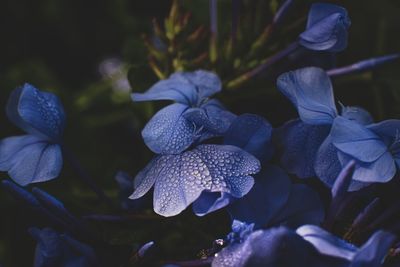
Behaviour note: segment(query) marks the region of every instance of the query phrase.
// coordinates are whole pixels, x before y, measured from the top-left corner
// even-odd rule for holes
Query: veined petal
[[[137,101],[170,100],[190,106],[197,105],[204,99],[212,95],[221,90],[221,83],[218,77],[214,73],[202,70],[200,70],[193,72],[178,72],[171,75],[168,79],[159,81],[144,93],[133,93],[132,96],[133,101]]]
[[[348,17],[347,11],[342,7],[336,5],[323,3],[314,3],[311,7],[308,18],[306,29],[299,37],[300,44],[309,49],[319,51],[323,50],[333,52],[339,52],[346,48],[347,44],[347,30],[350,25],[350,20]]]
[[[25,147],[29,145],[34,144],[39,142],[43,142],[43,139],[40,138],[33,135],[24,135],[22,136],[15,136],[7,138],[0,140],[0,170],[3,171],[8,171],[11,167],[11,160],[15,154],[16,154]]]
[[[394,176],[396,172],[396,167],[395,162],[392,156],[389,152],[385,152],[384,154],[379,157],[376,161],[367,163],[363,162],[357,162],[355,168],[352,179],[357,181],[365,183],[372,183],[377,182],[382,183],[390,181]],[[341,162],[343,166],[352,159],[351,157],[339,151],[338,157]]]
[[[396,241],[397,237],[392,233],[380,230],[382,231],[375,232],[363,246],[359,250],[355,256],[350,266],[351,267],[364,267],[369,266],[373,267],[377,266],[381,266],[392,245]]]
[[[305,68],[285,73],[279,76],[277,82],[278,89],[287,97],[288,97],[298,110],[299,115],[303,122],[314,125],[327,124],[331,124],[337,115],[336,108],[334,102],[332,87],[330,80],[326,73],[322,69],[314,67]]]
[[[59,143],[61,140],[65,125],[65,114],[62,105],[57,96],[50,93],[42,92],[38,90],[30,84],[25,84],[24,86],[16,89],[12,93],[7,104],[7,114],[10,120],[20,128],[33,135],[46,138],[50,141]]]
[[[1,141],[0,146],[0,170],[7,171],[11,178],[17,183],[24,186],[30,183],[42,182],[56,178],[60,173],[62,166],[62,155],[60,146],[57,144],[51,144],[44,140],[30,135],[22,136],[8,138]]]
[[[57,178],[62,168],[62,156],[60,146],[56,144],[51,144],[44,142],[29,145],[25,147],[12,158],[11,161],[12,166],[8,171],[10,178],[20,185],[24,186],[31,183],[42,182]]]
[[[337,117],[334,121],[331,131],[330,135],[333,143],[336,148],[345,153],[353,157],[357,160],[364,162],[371,162],[376,161],[380,157],[387,151],[387,147],[385,143],[374,133],[368,129],[364,126],[356,122],[347,119],[342,117]]]
[[[341,15],[340,13],[333,13],[329,15],[314,23],[315,24],[308,23],[309,28],[307,30],[300,34],[300,40],[305,41],[311,43],[319,44],[320,50],[327,49],[336,43],[337,39],[334,33],[337,22],[340,19]],[[326,42],[327,47],[320,45]]]
[[[260,159],[265,157],[272,156],[272,147],[271,143],[272,127],[270,123],[263,118],[257,115],[251,114],[243,114],[236,118],[232,123],[228,130],[225,134],[224,139],[224,144],[233,145],[241,148],[255,156]]]
[[[220,80],[218,76],[214,73],[209,71],[203,70],[196,70],[198,71],[190,72],[185,72],[181,74],[190,81],[196,88],[200,100],[203,100],[221,91],[221,87],[222,85]]]
[[[172,104],[158,111],[146,125],[142,132],[142,136],[147,146],[154,152],[160,154],[178,154],[190,146],[194,141],[196,137],[196,129],[195,125],[184,117],[184,114],[189,108],[185,105],[177,103],[176,104]]]
[[[368,125],[367,128],[369,129],[378,135],[384,137],[389,137],[393,139],[397,138],[395,137],[400,137],[400,120],[394,119],[389,119],[391,120],[386,120],[381,122]]]

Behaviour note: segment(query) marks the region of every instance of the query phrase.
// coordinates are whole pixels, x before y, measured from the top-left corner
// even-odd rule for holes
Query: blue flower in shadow
[[[345,8],[333,4],[321,3],[316,3],[311,6],[308,16],[306,29],[299,37],[299,43],[303,46],[311,50],[335,52],[339,52],[345,49],[347,45],[348,33],[348,29],[351,23]]]
[[[65,114],[61,103],[57,97],[50,93],[40,91],[28,83],[12,92],[7,104],[7,113],[9,120],[28,134],[26,135],[6,138],[0,141],[0,170],[7,172],[14,181],[21,185],[26,185],[32,183],[48,181],[57,177],[61,171],[62,165],[62,156],[61,147],[62,137],[65,125]]]

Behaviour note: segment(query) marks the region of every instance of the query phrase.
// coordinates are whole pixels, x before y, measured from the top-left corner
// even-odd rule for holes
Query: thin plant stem
[[[94,192],[98,195],[99,199],[103,201],[109,205],[110,207],[114,207],[113,203],[112,203],[111,199],[109,199],[102,189],[98,187],[98,186],[93,179],[89,174],[82,166],[70,149],[69,149],[65,146],[63,146],[63,153],[69,163],[74,171],[83,182],[89,186],[92,190]]]
[[[240,85],[261,73],[269,68],[276,63],[295,51],[299,46],[298,42],[291,43],[288,47],[273,55],[264,60],[260,65],[236,78],[227,84],[227,88],[231,89],[239,87]]]

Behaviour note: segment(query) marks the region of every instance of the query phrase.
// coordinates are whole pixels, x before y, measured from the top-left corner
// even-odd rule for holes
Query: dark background
[[[130,65],[129,77],[133,90],[142,91],[158,79],[148,67],[145,47],[141,38],[142,33],[151,34],[151,19],[155,17],[162,21],[169,11],[171,1],[159,0],[134,1],[117,0],[0,0],[0,138],[22,133],[8,121],[4,109],[9,93],[16,87],[26,82],[31,83],[39,88],[55,92],[61,99],[67,112],[67,126],[65,134],[65,142],[108,195],[117,203],[118,188],[113,177],[118,170],[125,170],[134,176],[148,162],[152,154],[141,141],[140,130],[158,106],[131,103],[129,95],[113,92],[109,81],[102,79],[97,67],[103,59],[117,56]],[[139,219],[129,224],[120,225],[99,223],[93,225],[105,239],[112,243],[134,247],[149,240],[158,240],[163,255],[170,259],[194,258],[202,248],[209,247],[212,240],[225,235],[229,228],[228,217],[223,211],[198,219],[187,210],[183,215],[173,218]],[[396,0],[358,0],[354,1],[335,1],[347,8],[352,21],[348,49],[337,55],[337,65],[341,66],[363,59],[400,51],[400,2]],[[370,72],[339,78],[334,81],[336,99],[347,105],[359,105],[368,109],[376,120],[400,117],[400,64],[396,62]],[[2,190],[0,196],[0,262],[7,266],[31,266],[34,242],[27,232],[29,226],[43,227],[47,224],[19,205]],[[222,94],[221,100],[235,113],[251,112],[265,116],[275,127],[287,120],[296,116],[294,109],[284,97],[276,93],[273,78],[262,77],[235,92]],[[92,213],[111,213],[109,209],[97,201],[96,197],[74,174],[66,162],[60,178],[38,186],[62,200],[69,209],[80,215]],[[208,2],[199,0],[193,1],[185,1],[185,8],[193,12],[193,23],[208,23]],[[305,15],[311,1],[299,1],[287,19],[287,24]],[[297,27],[297,34],[304,28],[304,21]],[[225,27],[229,22],[222,20],[219,27]],[[0,173],[0,179],[7,179],[7,173]],[[221,17],[226,16],[226,9],[221,9]],[[294,34],[285,37],[285,39],[296,38]],[[270,19],[267,11],[264,19]],[[229,1],[222,1],[221,6]]]

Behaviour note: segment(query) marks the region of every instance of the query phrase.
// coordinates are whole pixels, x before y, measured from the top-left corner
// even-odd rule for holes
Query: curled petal
[[[215,211],[225,207],[235,200],[229,193],[221,192],[213,192],[203,191],[200,196],[193,204],[193,212],[198,216],[203,216],[207,214]]]
[[[314,125],[331,124],[337,115],[336,108],[334,102],[332,87],[330,80],[326,73],[322,69],[314,67],[305,68],[285,73],[279,76],[277,82],[278,89],[296,106],[300,117],[303,122]]]
[[[381,122],[368,125],[367,128],[377,134],[390,149],[394,157],[399,157],[400,155],[399,141],[400,139],[400,120],[392,119],[388,120],[386,120]]]
[[[187,111],[184,115],[186,119],[193,123],[199,128],[204,128],[205,136],[211,135],[212,136],[219,136],[224,134],[228,129],[232,122],[237,116],[226,110],[218,100],[210,100],[199,108],[192,108]],[[202,140],[207,139],[202,136]]]
[[[42,92],[38,90],[30,84],[26,84],[23,86],[16,89],[12,92],[7,104],[7,114],[10,120],[16,125],[28,133],[34,135],[47,139],[60,144],[65,125],[65,114],[62,105],[57,96],[50,93]]]
[[[387,147],[380,137],[362,125],[358,123],[342,117],[337,117],[334,121],[330,135],[333,145],[339,150],[355,158],[356,160],[369,163],[375,161],[380,157],[387,151]]]
[[[364,183],[371,183],[378,182],[382,183],[390,181],[394,176],[396,172],[396,167],[395,162],[392,156],[389,152],[385,152],[384,154],[379,157],[376,161],[368,163],[362,162],[357,162],[354,173],[352,178],[357,181]],[[349,156],[339,151],[338,156],[343,166],[352,159]]]
[[[306,240],[312,244],[321,254],[342,258],[344,258],[348,260],[352,260],[356,253],[357,247],[354,246],[337,237],[317,226],[313,225],[305,225],[298,228],[296,232]]]
[[[322,3],[314,3],[311,7],[308,18],[306,29],[299,37],[300,44],[307,48],[312,50],[323,51],[338,52],[344,50],[347,45],[347,30],[350,25],[350,20],[348,17],[347,11],[343,8],[337,5]]]

